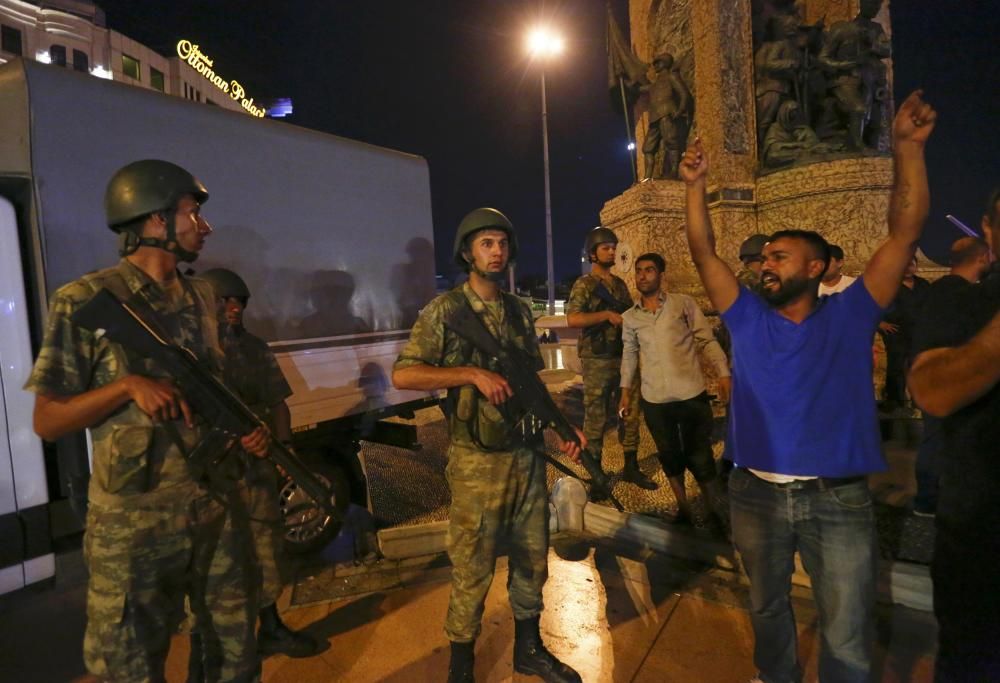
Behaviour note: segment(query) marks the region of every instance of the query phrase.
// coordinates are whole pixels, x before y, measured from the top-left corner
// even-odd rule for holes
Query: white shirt
[[[640,353],[642,354],[641,391],[643,399],[651,403],[664,403],[690,399],[705,391],[705,383],[696,351],[702,350],[714,366],[719,377],[730,377],[727,358],[716,340],[709,324],[693,299],[688,295],[660,293],[660,307],[654,312],[646,311],[640,303],[623,313],[623,356],[621,370],[621,387],[632,387]]]
[[[827,286],[825,283],[821,282],[819,287],[818,296],[823,296],[841,292],[847,288],[851,284],[856,281],[856,278],[848,275],[841,275],[840,280],[834,286]]]

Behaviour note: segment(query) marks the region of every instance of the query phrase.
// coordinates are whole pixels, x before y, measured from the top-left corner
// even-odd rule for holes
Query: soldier
[[[89,274],[55,291],[41,351],[25,388],[35,392],[34,426],[39,436],[50,441],[89,427],[93,438],[93,476],[90,483],[84,554],[89,572],[84,658],[88,670],[102,680],[125,681],[162,680],[166,655],[186,593],[202,631],[207,681],[251,681],[259,671],[253,628],[258,607],[250,576],[254,570],[240,481],[228,495],[205,491],[190,473],[185,455],[200,442],[205,430],[168,376],[153,362],[74,324],[70,316],[103,287],[144,309],[175,342],[187,348],[220,376],[224,357],[219,346],[214,296],[208,283],[179,274],[178,261],[194,261],[212,229],[199,211],[209,195],[203,184],[183,168],[162,160],[142,160],[123,167],[110,179],[105,198],[107,225],[118,234],[122,260],[115,266]],[[270,436],[262,427],[239,440],[244,450],[259,456],[266,455]]]
[[[224,381],[256,415],[268,424],[276,439],[291,449],[292,440],[290,411],[285,400],[292,392],[266,342],[247,331],[243,324],[243,315],[251,293],[240,275],[223,268],[214,268],[201,274],[213,287],[220,309],[220,344],[226,358]],[[308,657],[318,653],[318,642],[305,634],[293,632],[280,619],[276,604],[283,588],[280,566],[283,543],[283,526],[279,506],[277,473],[272,463],[265,459],[252,463],[248,473],[249,509],[255,552],[262,576],[257,644],[258,652],[263,655],[282,654],[295,658]],[[195,648],[192,637],[192,654]]]
[[[745,239],[741,244],[739,250],[739,258],[741,265],[735,274],[740,285],[754,290],[759,287],[761,273],[763,262],[762,251],[769,239],[768,235],[760,234],[754,234]]]
[[[509,220],[496,209],[482,208],[470,212],[458,226],[453,251],[454,260],[470,274],[466,283],[436,298],[423,309],[393,369],[393,384],[400,389],[432,391],[448,389],[446,404],[450,437],[447,474],[452,500],[449,516],[448,551],[453,567],[451,592],[445,630],[451,644],[450,683],[474,681],[474,643],[479,634],[486,595],[492,581],[499,542],[509,547],[509,596],[515,620],[514,667],[516,672],[541,676],[546,681],[564,682],[581,681],[579,674],[553,656],[542,643],[539,630],[543,585],[547,577],[549,514],[544,460],[537,453],[545,448],[540,429],[528,434],[507,421],[505,402],[513,395],[508,382],[496,372],[493,361],[443,326],[446,318],[460,307],[469,306],[502,343],[518,347],[534,357],[537,369],[543,368],[529,309],[517,298],[500,290],[508,266],[517,256],[517,238]],[[575,461],[581,452],[574,442],[562,442],[559,450]]]
[[[608,480],[601,467],[604,434],[609,412],[617,406],[622,356],[622,316],[607,299],[613,299],[625,306],[631,305],[632,300],[626,283],[612,273],[618,239],[613,230],[598,226],[587,235],[585,248],[591,263],[591,273],[580,277],[573,285],[566,307],[568,326],[585,329],[578,343],[578,354],[583,366],[584,390],[584,432],[588,442],[587,451],[582,454],[582,460],[592,479],[591,498],[597,501],[606,498],[610,490]],[[634,394],[629,416],[621,419],[624,425],[621,435],[625,464],[622,478],[648,490],[654,489],[658,486],[639,469],[637,452],[639,440],[638,390]],[[597,294],[601,287],[608,294],[603,298]]]
[[[656,177],[677,178],[677,169],[680,157],[686,143],[691,115],[692,98],[689,90],[679,75],[672,71],[674,61],[672,54],[664,53],[654,58],[653,65],[657,75],[650,85],[641,86],[641,90],[649,93],[649,123],[643,148],[645,172],[644,181]],[[655,163],[656,153],[662,147],[664,153],[663,166],[656,168]]]

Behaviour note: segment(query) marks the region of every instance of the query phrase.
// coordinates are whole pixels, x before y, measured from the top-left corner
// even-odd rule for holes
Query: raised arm
[[[908,375],[908,386],[915,400],[926,412],[938,417],[947,416],[977,400],[1000,382],[1000,312],[982,330],[962,346],[931,349],[917,355]]]
[[[862,277],[867,290],[880,306],[885,307],[891,303],[902,281],[903,274],[915,252],[929,208],[929,195],[924,150],[925,144],[934,127],[937,112],[921,99],[922,91],[916,90],[900,106],[893,123],[894,173],[894,184],[890,199],[888,222],[889,236],[868,262]]]
[[[739,284],[732,270],[716,253],[714,236],[706,200],[706,181],[709,165],[707,154],[703,149],[700,138],[696,138],[695,142],[689,147],[682,158],[679,168],[680,177],[686,183],[686,232],[692,258],[711,302],[717,311],[724,312],[734,303],[739,294]]]

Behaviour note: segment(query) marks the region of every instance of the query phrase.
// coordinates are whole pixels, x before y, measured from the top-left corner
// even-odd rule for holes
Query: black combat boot
[[[451,653],[448,674],[448,683],[474,683],[474,651],[475,641],[465,642],[456,642],[452,641],[450,645],[451,649]]]
[[[593,455],[589,450],[583,449],[580,455],[581,462],[588,473],[590,477],[590,489],[589,496],[590,500],[595,502],[607,499],[610,495],[611,491],[611,487],[610,482],[607,476],[603,471],[600,464],[600,460]]]
[[[317,641],[305,634],[292,631],[281,621],[275,603],[260,610],[260,626],[257,638],[257,645],[258,653],[262,655],[282,654],[294,658],[303,658],[315,655],[320,650]]]
[[[190,634],[190,645],[189,666],[187,679],[187,683],[203,683],[204,679],[204,671],[202,641],[199,633],[192,631]]]
[[[582,679],[576,671],[556,658],[547,650],[542,642],[539,629],[539,616],[528,619],[520,620],[515,619],[514,668],[517,673],[538,675],[547,683],[581,683]]]
[[[624,451],[624,466],[622,478],[624,480],[633,483],[643,489],[648,490],[653,490],[657,488],[657,484],[648,477],[639,469],[637,451]]]

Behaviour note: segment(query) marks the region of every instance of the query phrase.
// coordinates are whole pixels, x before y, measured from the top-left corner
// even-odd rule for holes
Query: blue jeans
[[[797,632],[790,599],[791,579],[794,569],[794,555],[797,550],[810,577],[820,622],[819,678],[822,683],[868,682],[874,631],[874,605],[876,582],[876,549],[874,515],[871,498],[865,480],[835,487],[797,488],[798,484],[783,488],[765,482],[741,467],[730,473],[729,488],[733,540],[750,581],[751,620],[755,636],[754,661],[765,683],[797,683],[803,676],[797,658]]]

